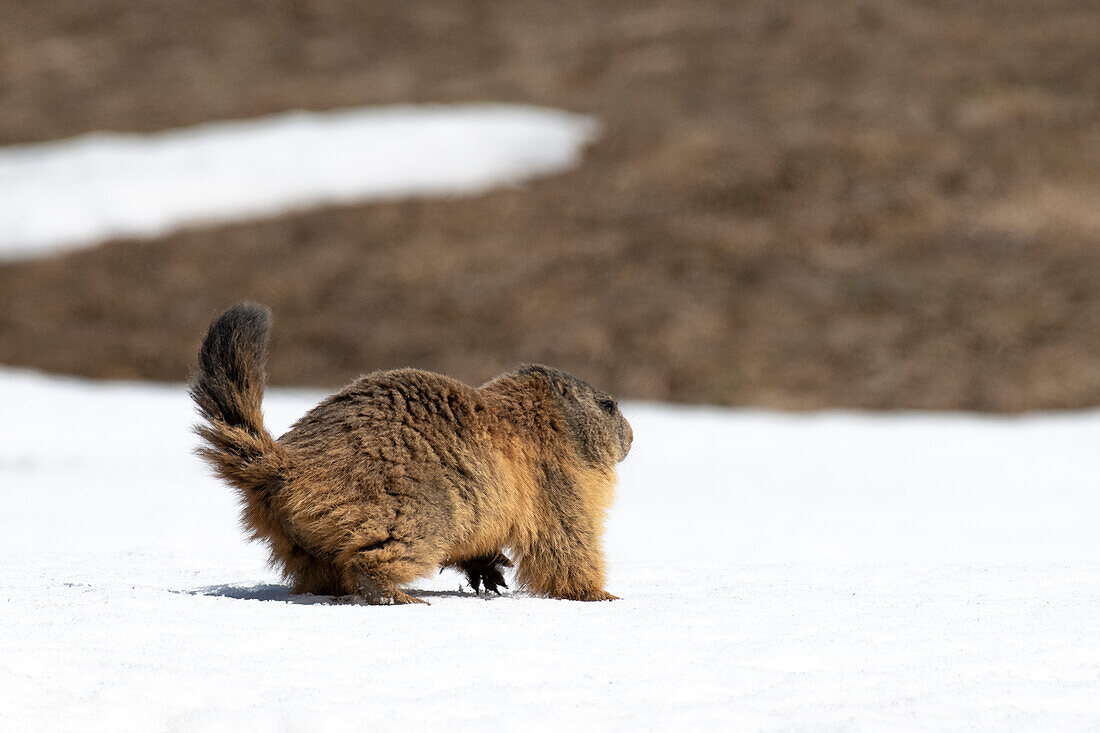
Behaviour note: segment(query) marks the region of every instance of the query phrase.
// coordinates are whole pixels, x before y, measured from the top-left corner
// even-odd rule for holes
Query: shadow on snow
[[[223,584],[185,591],[176,591],[187,594],[229,598],[241,600],[271,601],[307,605],[319,604],[338,605],[366,605],[362,599],[356,596],[339,596],[304,594],[293,594],[288,586],[277,584],[260,584],[248,586],[229,584]],[[470,591],[450,591],[405,589],[410,595],[427,600],[439,598],[477,598],[488,600],[497,597],[491,594],[485,593],[477,595]]]

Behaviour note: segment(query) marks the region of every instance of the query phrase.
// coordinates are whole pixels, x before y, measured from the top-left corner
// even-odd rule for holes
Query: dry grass
[[[440,370],[476,384],[524,360],[551,363],[628,397],[787,407],[951,408],[1010,410],[1100,405],[1100,7],[1092,2],[822,2],[721,3],[312,1],[275,3],[78,1],[44,3],[27,0],[0,5],[0,144],[47,139],[97,129],[145,130],[280,111],[392,102],[517,101],[595,113],[606,130],[580,170],[471,199],[362,205],[182,234],[151,243],[118,242],[55,259],[0,266],[0,361],[95,376],[183,379],[209,316],[246,296],[271,304],[277,321],[271,365],[274,382],[336,385],[365,370],[406,365]]]

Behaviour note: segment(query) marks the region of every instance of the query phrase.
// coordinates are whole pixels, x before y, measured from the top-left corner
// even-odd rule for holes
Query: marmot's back
[[[375,373],[361,377],[323,400],[299,419],[278,441],[289,446],[307,446],[319,441],[330,441],[341,435],[351,435],[362,449],[374,453],[385,443],[407,444],[410,449],[463,444],[483,436],[485,404],[478,391],[446,376],[414,369],[402,369]]]

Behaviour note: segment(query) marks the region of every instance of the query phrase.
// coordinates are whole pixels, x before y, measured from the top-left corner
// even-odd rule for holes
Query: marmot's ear
[[[517,374],[522,376],[531,375],[538,375],[547,378],[551,378],[550,369],[542,364],[530,363],[522,363],[517,370]]]

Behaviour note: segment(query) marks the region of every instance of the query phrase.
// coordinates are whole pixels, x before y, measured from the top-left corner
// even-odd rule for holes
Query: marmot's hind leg
[[[344,586],[339,573],[333,565],[319,561],[296,562],[296,567],[288,573],[292,579],[292,594],[330,595],[339,596],[345,592]]]
[[[421,556],[412,545],[391,537],[383,541],[354,547],[341,554],[336,563],[341,575],[341,583],[346,593],[358,595],[371,605],[428,603],[407,593],[400,589],[417,578],[428,574],[435,565],[434,558]]]
[[[377,585],[367,578],[362,578],[359,585],[358,595],[371,605],[391,605],[422,604],[429,605],[428,601],[411,595],[395,587],[385,588]]]

